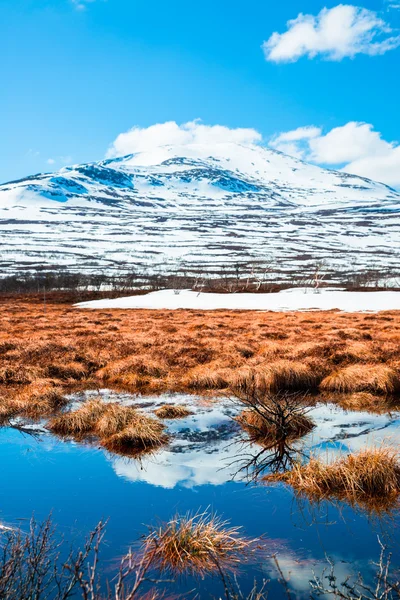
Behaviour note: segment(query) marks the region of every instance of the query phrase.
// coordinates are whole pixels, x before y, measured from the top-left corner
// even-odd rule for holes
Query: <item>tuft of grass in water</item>
[[[97,433],[102,437],[108,437],[117,434],[128,426],[133,422],[137,420],[137,412],[135,408],[131,407],[123,406],[117,403],[111,403],[105,405],[105,410],[101,415],[95,426],[96,433]]]
[[[178,405],[173,405],[167,404],[162,406],[154,411],[157,417],[164,419],[171,419],[182,418],[194,414],[191,410],[184,406]]]
[[[220,520],[219,518],[202,513],[193,515],[179,516],[151,531],[143,541],[143,550],[145,559],[151,559],[153,565],[161,572],[168,572],[174,575],[186,574],[199,575],[224,572],[231,570],[243,560],[251,549],[252,543],[241,535],[240,528],[230,527],[228,522]]]
[[[367,392],[384,395],[388,394],[392,394],[400,391],[400,374],[398,370],[392,367],[382,364],[355,364],[335,371],[323,379],[320,386],[321,390],[326,391],[346,393]]]
[[[100,400],[95,399],[84,402],[80,408],[74,411],[68,412],[53,418],[48,422],[47,427],[52,431],[57,434],[65,436],[84,435],[84,434],[93,433],[96,427],[97,423],[106,411],[107,405]]]
[[[293,411],[288,407],[277,408],[272,402],[270,407],[263,406],[260,413],[253,409],[248,409],[244,411],[235,419],[248,433],[251,440],[260,443],[264,442],[275,443],[283,440],[288,441],[294,440],[302,437],[311,431],[315,426],[312,420],[300,411]]]
[[[357,392],[350,394],[341,394],[337,400],[338,403],[343,409],[351,411],[364,411],[377,414],[386,414],[400,409],[399,402],[392,398],[383,398],[380,396],[366,392]]]
[[[338,459],[331,463],[325,463],[315,458],[311,458],[307,464],[296,463],[291,470],[279,474],[267,475],[263,480],[270,481],[281,481],[289,484],[297,491],[314,500],[331,499],[345,500],[353,504],[360,504],[376,510],[382,510],[396,502],[400,493],[400,466],[397,452],[390,448],[382,447],[378,448],[365,449]]]
[[[168,439],[164,432],[165,428],[163,424],[158,420],[138,411],[137,411],[134,418],[126,428],[115,434],[102,440],[101,445],[108,450],[112,452],[128,456],[137,456],[144,452],[151,451],[166,443]]]
[[[263,439],[267,443],[292,440],[304,435],[313,429],[314,423],[307,415],[306,399],[304,395],[284,393],[276,394],[271,393],[268,380],[257,369],[248,372],[243,376],[238,378],[231,388],[234,395],[246,409],[236,419],[249,433],[252,440],[262,443]]]

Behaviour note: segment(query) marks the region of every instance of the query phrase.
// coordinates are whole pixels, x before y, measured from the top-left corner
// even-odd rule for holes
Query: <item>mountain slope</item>
[[[400,244],[400,194],[385,185],[344,173],[321,169],[275,151],[252,145],[246,146],[230,143],[213,145],[213,157],[208,147],[203,145],[165,146],[154,151],[65,168],[56,173],[36,175],[0,186],[0,262],[3,274],[50,265],[63,266],[76,271],[134,270],[138,268],[175,270],[180,260],[191,271],[204,264],[219,268],[235,264],[275,261],[281,271],[302,271],[306,262],[324,260],[344,268],[365,270],[398,264]]]

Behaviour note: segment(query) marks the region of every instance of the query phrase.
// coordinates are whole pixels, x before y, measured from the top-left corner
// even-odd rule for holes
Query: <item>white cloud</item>
[[[275,136],[270,140],[269,144],[272,148],[301,159],[305,157],[306,149],[304,146],[303,142],[317,137],[321,135],[322,131],[319,127],[311,126],[301,127],[294,130],[281,133]]]
[[[56,161],[52,158],[48,158],[50,159],[47,159],[47,164],[51,165],[55,164]]]
[[[233,142],[246,144],[251,143],[259,143],[262,139],[261,134],[254,129],[248,128],[233,128],[217,125],[205,125],[196,120],[180,125],[173,121],[153,125],[146,128],[135,127],[117,137],[107,152],[107,157],[116,157],[138,152],[147,151],[166,145],[180,145],[199,144],[212,145],[224,142]],[[213,152],[210,147],[210,155]]]
[[[386,22],[378,17],[377,13],[361,7],[341,4],[331,9],[324,8],[317,16],[300,14],[294,19],[287,22],[287,31],[281,34],[276,32],[262,45],[266,60],[274,62],[294,62],[303,56],[311,58],[320,55],[327,60],[339,61],[346,57],[353,58],[356,54],[379,55],[400,46],[400,35],[389,36],[393,31]]]
[[[400,145],[396,142],[388,142],[383,139],[381,133],[374,131],[372,124],[352,121],[343,126],[334,128],[325,134],[319,129],[313,126],[300,128],[273,136],[269,146],[297,157],[322,165],[334,166],[347,172],[366,177],[394,186],[400,186]]]

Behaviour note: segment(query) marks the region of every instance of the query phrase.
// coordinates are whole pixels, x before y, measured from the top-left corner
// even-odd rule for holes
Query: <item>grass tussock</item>
[[[157,417],[163,419],[172,419],[183,418],[192,415],[193,413],[191,410],[184,406],[180,405],[175,405],[167,404],[162,406],[154,411]]]
[[[350,394],[343,394],[338,397],[338,403],[343,409],[351,411],[363,411],[378,414],[382,414],[390,412],[399,408],[399,405],[374,394],[367,392],[358,392]]]
[[[315,500],[332,499],[345,500],[353,504],[360,504],[381,509],[396,501],[400,493],[400,466],[397,453],[392,449],[383,447],[363,450],[341,458],[329,464],[323,462],[315,458],[311,458],[307,465],[297,464],[289,471],[264,477],[268,481],[282,481],[289,484],[297,491]]]
[[[362,314],[316,311],[305,315],[301,313],[273,313],[253,311],[209,311],[81,310],[66,304],[48,304],[44,315],[43,305],[13,297],[9,302],[6,298],[0,306],[2,329],[0,333],[0,395],[7,387],[7,393],[13,398],[17,387],[28,385],[47,378],[65,390],[77,382],[81,388],[95,384],[114,386],[145,393],[168,391],[205,393],[211,391],[225,393],[232,382],[249,370],[259,369],[271,393],[317,390],[322,379],[327,391],[367,392],[378,395],[400,393],[398,382],[400,336],[400,311],[367,315]],[[375,380],[367,374],[375,370]]]
[[[228,523],[206,514],[198,514],[193,516],[187,515],[182,517],[178,517],[150,532],[144,541],[144,552],[145,558],[152,559],[152,564],[161,572],[171,573],[176,576],[182,574],[203,575],[223,571],[231,570],[240,563],[250,550],[251,543],[241,535],[240,528],[230,527]]]
[[[230,382],[230,386],[232,390],[237,391],[247,389],[249,382],[253,384],[255,377],[257,380],[257,385],[265,394],[270,393],[306,391],[313,391],[317,389],[322,377],[319,369],[308,364],[296,361],[281,360],[262,367],[258,366],[255,368],[240,371],[233,376]]]
[[[107,405],[100,400],[95,399],[84,402],[81,407],[74,411],[68,412],[49,420],[47,427],[53,432],[59,435],[66,436],[79,436],[95,432],[97,423],[106,411]]]
[[[268,418],[262,413],[257,412],[253,409],[249,409],[242,412],[236,419],[236,420],[248,433],[251,440],[260,443],[264,442],[275,443],[282,440],[291,441],[302,437],[311,431],[315,426],[312,420],[306,415],[296,411],[292,412],[288,410],[286,411],[283,419],[275,418],[272,417]],[[275,408],[271,407],[271,413]]]
[[[111,452],[128,456],[137,456],[144,452],[151,451],[161,446],[167,442],[167,437],[164,431],[164,425],[156,419],[137,411],[135,417],[125,429],[113,435],[102,440],[101,445]]]
[[[13,401],[18,410],[18,414],[30,418],[35,419],[53,414],[65,406],[68,402],[60,386],[55,386],[45,381],[37,381],[22,389],[18,394]]]
[[[338,370],[325,377],[320,386],[321,390],[329,392],[354,393],[359,392],[367,392],[384,395],[396,393],[400,391],[400,374],[398,369],[382,364],[378,365],[374,364],[355,364]]]
[[[137,412],[135,408],[131,407],[123,406],[117,403],[111,403],[106,405],[105,410],[103,411],[95,425],[95,431],[101,437],[108,437],[118,433],[127,427],[133,422],[137,420]]]

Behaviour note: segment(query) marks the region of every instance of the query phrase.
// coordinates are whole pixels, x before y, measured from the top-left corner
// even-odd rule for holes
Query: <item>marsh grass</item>
[[[145,414],[137,411],[134,418],[127,427],[112,436],[104,438],[100,441],[102,446],[111,452],[133,457],[139,455],[144,452],[151,451],[161,446],[167,442],[168,438],[164,431],[165,427],[160,421]]]
[[[259,413],[253,409],[249,409],[242,412],[235,420],[248,432],[250,440],[261,443],[278,443],[281,441],[292,441],[302,437],[311,431],[315,426],[312,420],[304,414],[298,411],[292,411],[285,407],[277,409],[276,405],[272,402],[268,410],[264,405]]]
[[[116,434],[120,432],[132,423],[137,421],[137,412],[135,408],[121,405],[117,403],[110,403],[105,406],[105,409],[98,420],[95,425],[95,431],[101,437],[108,437]]]
[[[154,411],[157,417],[163,419],[177,419],[192,415],[193,413],[191,410],[184,406],[180,405],[175,405],[167,404],[162,406]]]
[[[60,386],[56,386],[46,381],[37,381],[24,388],[18,394],[13,401],[18,411],[19,415],[33,419],[38,419],[42,417],[52,415],[67,405],[68,401],[63,392],[63,390]]]
[[[385,414],[393,412],[400,411],[400,404],[397,398],[389,397],[384,397],[368,392],[358,392],[350,394],[341,394],[331,399],[338,403],[344,410],[355,411],[363,411],[378,414]]]
[[[307,395],[295,393],[285,393],[275,394],[271,393],[268,380],[257,370],[253,370],[239,376],[231,387],[234,397],[246,408],[236,419],[242,427],[248,431],[251,439],[260,443],[277,443],[295,439],[304,435],[313,429],[314,425],[313,421],[307,416],[308,407]]]
[[[175,575],[189,574],[202,576],[212,573],[226,572],[235,568],[248,556],[252,549],[252,542],[241,535],[240,528],[230,527],[228,522],[220,520],[219,518],[202,513],[193,515],[179,516],[151,531],[144,540],[143,546],[144,556],[152,557],[153,565],[161,572],[171,573]]]
[[[332,499],[345,500],[352,504],[360,504],[368,508],[379,510],[395,504],[400,493],[400,466],[397,452],[391,448],[381,447],[366,449],[340,458],[331,463],[325,463],[315,458],[311,458],[307,464],[296,463],[291,470],[282,473],[264,476],[264,481],[281,481],[290,485],[298,492],[314,500]]]
[[[53,432],[59,435],[66,436],[79,436],[95,432],[96,424],[104,414],[108,406],[100,400],[94,399],[85,402],[77,410],[64,413],[49,420],[47,427]]]
[[[326,391],[346,393],[368,392],[381,395],[394,394],[400,391],[400,375],[399,370],[393,367],[382,364],[355,364],[335,371],[326,377],[321,383],[321,390]]]

